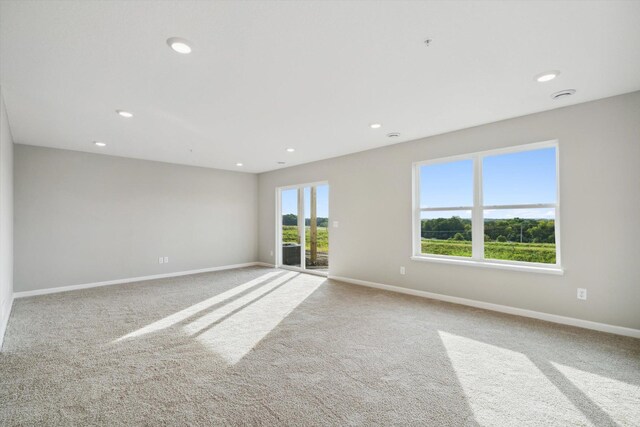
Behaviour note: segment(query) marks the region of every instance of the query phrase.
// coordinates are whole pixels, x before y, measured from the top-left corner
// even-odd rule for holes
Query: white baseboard
[[[572,326],[636,338],[640,338],[640,330],[546,313],[458,297],[367,281],[345,277],[329,275],[329,279],[357,285],[363,286],[432,299],[484,309]],[[14,292],[9,308],[0,319],[0,350],[1,348],[12,305],[13,299],[18,298],[56,293],[96,287],[173,277],[209,272],[240,268],[253,266],[274,267],[274,265],[262,262],[249,262],[240,264],[229,265],[193,270],[130,278],[60,287],[42,289],[30,291]]]
[[[13,296],[10,296],[8,303],[3,302],[2,305],[6,304],[6,310],[4,310],[2,315],[0,319],[0,352],[4,341],[4,337],[8,323],[13,303]]]
[[[233,269],[254,266],[263,265],[263,263],[255,262],[250,262],[246,263],[236,264],[201,269],[152,275],[139,277],[121,279],[91,283],[65,286],[28,291],[14,292],[13,297],[19,298],[56,293],[96,287],[136,282],[165,278],[175,277],[194,274],[217,271]]]
[[[378,283],[344,277],[329,275],[328,278],[334,280],[362,286],[380,289],[411,295],[479,308],[515,315],[537,319],[551,322],[620,335],[636,338],[640,338],[640,330],[579,319],[507,306],[440,294],[424,291]]]

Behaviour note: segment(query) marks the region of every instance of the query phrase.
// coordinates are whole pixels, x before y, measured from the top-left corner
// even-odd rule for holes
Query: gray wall
[[[13,288],[13,142],[1,88],[0,89],[0,348],[2,343],[5,329],[11,307]]]
[[[330,230],[330,274],[404,287],[633,328],[640,328],[640,227],[637,220],[640,207],[640,92],[625,95],[490,124],[410,142],[262,174],[259,178],[259,259],[273,264],[274,259],[269,253],[275,249],[275,191],[278,186],[325,180],[330,183],[330,217],[339,221],[339,228]],[[560,276],[411,261],[411,213],[412,162],[553,139],[559,139],[560,160],[562,257],[565,274]],[[576,300],[577,287],[588,288],[588,301]],[[406,266],[406,276],[399,275],[399,266]]]
[[[15,145],[15,292],[136,277],[250,262],[257,260],[257,175],[225,171],[22,145]],[[169,256],[169,264],[158,264],[158,256]]]

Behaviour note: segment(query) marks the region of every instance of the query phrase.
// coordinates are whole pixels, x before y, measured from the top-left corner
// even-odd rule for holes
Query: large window
[[[443,159],[415,163],[414,224],[414,259],[449,262],[552,272],[560,272],[558,178],[558,150],[556,142],[546,142]]]

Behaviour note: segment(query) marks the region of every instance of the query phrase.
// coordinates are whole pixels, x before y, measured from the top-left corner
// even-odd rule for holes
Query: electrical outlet
[[[577,298],[581,300],[587,300],[587,289],[583,288],[578,288],[577,291]]]
[[[272,251],[270,251],[270,256],[273,257],[274,256],[274,252]]]
[[[338,228],[339,226],[339,222],[337,221],[333,221],[333,228]]]
[[[164,263],[169,263],[169,257],[164,257]]]
[[[404,266],[401,266],[400,269],[400,273],[401,275],[405,275],[406,271]]]
[[[162,264],[164,263],[164,259],[163,257],[159,257],[158,262],[160,263],[158,264]]]

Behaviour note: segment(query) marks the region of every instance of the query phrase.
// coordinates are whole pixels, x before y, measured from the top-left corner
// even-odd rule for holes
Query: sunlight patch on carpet
[[[617,380],[553,362],[551,362],[553,366],[611,417],[616,422],[625,426],[637,425],[640,421],[640,387]]]
[[[502,425],[507,419],[511,425],[593,425],[544,374],[523,354],[514,351],[445,332],[438,332],[478,423],[482,425]]]
[[[188,335],[193,335],[203,330],[228,315],[266,294],[301,273],[289,272],[261,286],[255,290],[220,307],[215,310],[200,317],[188,324],[183,329]]]
[[[319,287],[326,279],[321,277],[306,275],[299,275],[290,281],[201,334],[197,338],[205,347],[219,355],[232,365],[236,364],[301,303]]]
[[[168,328],[208,308],[225,301],[249,289],[258,284],[282,273],[278,271],[264,274],[257,278],[240,285],[220,294],[207,299],[157,321],[121,337],[115,340],[114,343],[124,340],[141,336]]]

